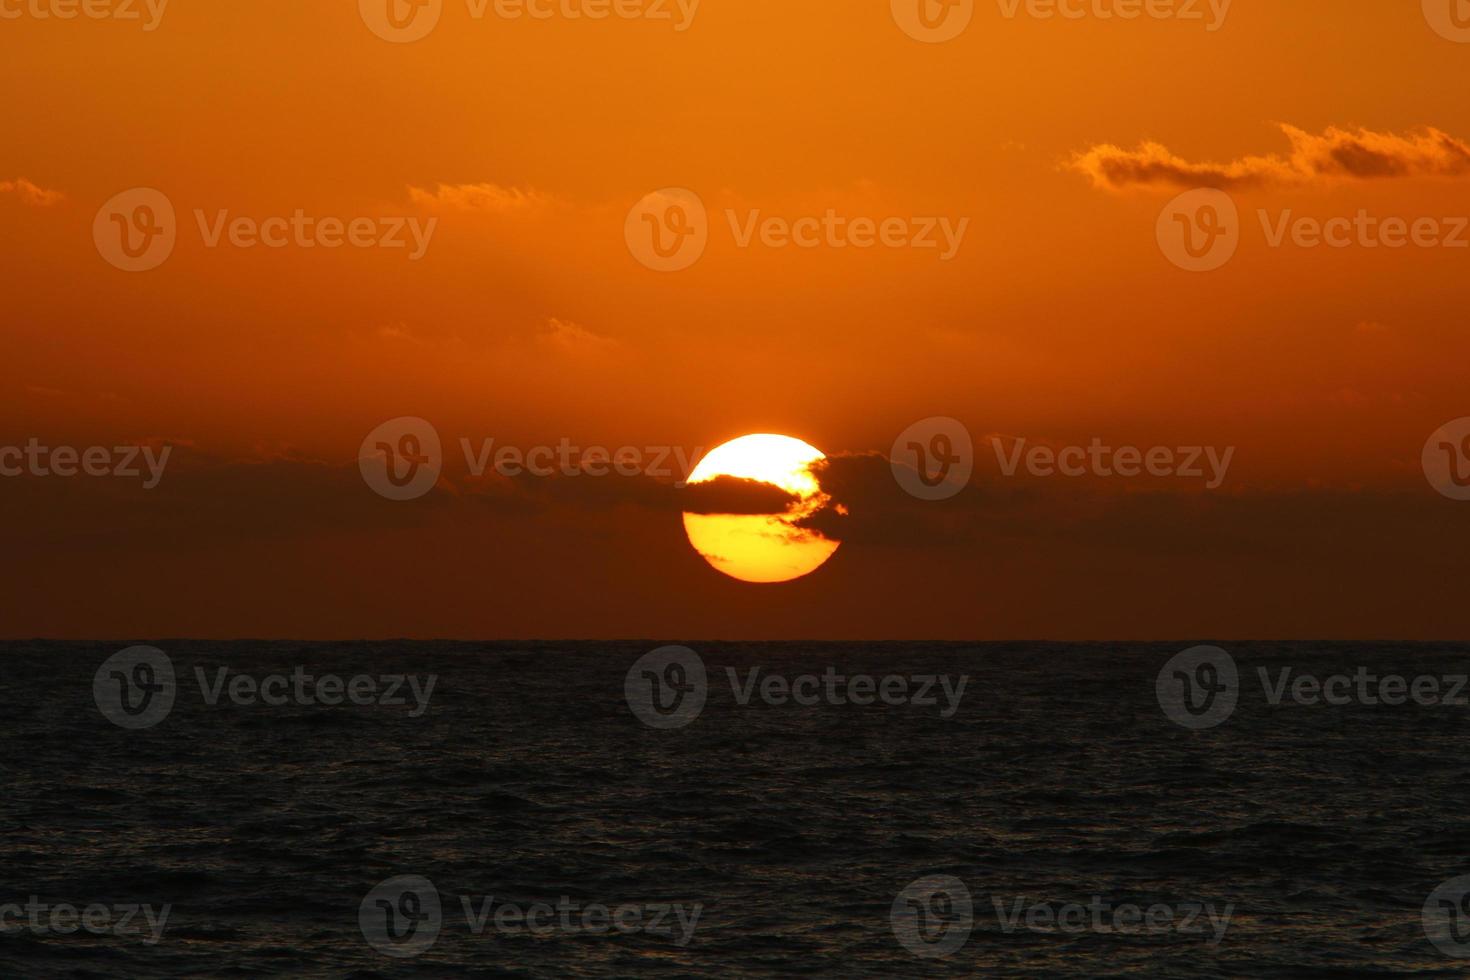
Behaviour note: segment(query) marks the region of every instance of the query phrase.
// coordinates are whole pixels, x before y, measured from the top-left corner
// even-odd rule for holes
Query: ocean
[[[1470,970],[1470,730],[1470,645],[1303,643],[1000,643],[432,642],[318,643],[133,640],[105,643],[4,643],[0,818],[0,977],[678,977],[751,976],[1238,977],[1465,976]]]

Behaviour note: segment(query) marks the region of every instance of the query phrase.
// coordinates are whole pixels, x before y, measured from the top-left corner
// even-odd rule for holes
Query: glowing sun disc
[[[697,485],[723,476],[775,485],[798,498],[796,503],[783,514],[683,514],[685,529],[691,544],[712,567],[729,576],[747,582],[772,583],[788,581],[811,573],[829,559],[841,543],[796,526],[796,522],[825,507],[828,501],[810,467],[826,457],[821,451],[797,438],[772,434],[753,434],[727,442],[704,456],[687,481]]]

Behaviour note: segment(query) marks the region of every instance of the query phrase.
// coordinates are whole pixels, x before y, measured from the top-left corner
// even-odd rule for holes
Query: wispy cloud
[[[555,318],[549,318],[537,331],[537,339],[540,344],[565,354],[576,355],[587,355],[608,352],[617,347],[617,341],[598,334],[576,323]]]
[[[1169,189],[1207,187],[1226,189],[1296,185],[1337,181],[1419,177],[1470,178],[1470,144],[1433,127],[1404,135],[1400,134],[1330,127],[1318,136],[1284,123],[1281,127],[1291,144],[1290,153],[1247,156],[1226,163],[1189,161],[1162,144],[1146,141],[1131,151],[1112,144],[1100,144],[1074,156],[1069,167],[1089,177],[1095,188],[1116,191],[1139,188]]]
[[[553,203],[553,197],[532,189],[510,188],[491,183],[445,185],[439,183],[433,191],[413,186],[408,187],[410,198],[415,204],[433,210],[472,211],[490,213],[506,213],[526,210]]]
[[[13,180],[0,180],[0,194],[15,194],[25,204],[36,207],[48,207],[54,205],[65,199],[65,195],[58,191],[43,188],[24,178],[17,178]]]

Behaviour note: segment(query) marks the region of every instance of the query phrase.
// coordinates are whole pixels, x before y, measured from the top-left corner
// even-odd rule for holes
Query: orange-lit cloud
[[[1289,155],[1248,156],[1226,163],[1188,161],[1158,142],[1145,141],[1131,151],[1112,144],[1100,144],[1073,156],[1071,168],[1089,177],[1096,188],[1116,191],[1137,188],[1180,188],[1211,187],[1223,189],[1289,185],[1341,180],[1416,177],[1470,177],[1470,144],[1432,127],[1407,135],[1330,127],[1319,136],[1286,124],[1280,126],[1292,145]]]
[[[25,204],[36,207],[49,207],[65,199],[65,195],[58,191],[43,188],[24,178],[18,178],[14,180],[0,180],[0,194],[15,194]]]
[[[433,192],[414,186],[409,187],[410,199],[416,204],[432,210],[455,211],[470,211],[490,213],[505,213],[525,210],[551,203],[553,198],[536,190],[500,186],[492,183],[450,185],[439,184]]]
[[[577,356],[588,356],[613,350],[618,345],[615,340],[595,333],[579,324],[552,317],[538,329],[537,340],[543,346],[560,353]]]

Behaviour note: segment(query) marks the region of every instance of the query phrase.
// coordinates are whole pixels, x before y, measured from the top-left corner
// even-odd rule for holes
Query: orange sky
[[[1470,138],[1470,46],[1437,35],[1416,0],[1235,0],[1217,31],[1196,20],[1102,18],[1112,0],[1086,0],[1082,19],[1007,17],[997,0],[976,3],[970,28],[946,43],[920,44],[901,31],[885,0],[701,0],[686,30],[652,19],[474,18],[465,0],[446,0],[439,24],[421,41],[396,45],[374,36],[353,3],[169,1],[153,31],[129,20],[37,18],[34,0],[0,0],[0,65],[9,95],[0,134],[0,445],[175,444],[167,476],[149,492],[119,479],[0,478],[9,561],[0,584],[0,634],[11,636],[920,637],[1001,638],[1464,637],[1469,503],[1444,499],[1426,484],[1419,452],[1438,425],[1469,415],[1465,305],[1470,248],[1271,248],[1257,215],[1470,217],[1470,171],[1454,149]],[[627,477],[475,481],[454,458],[459,437],[515,444],[711,447],[746,432],[790,433],[828,452],[852,495],[843,548],[815,575],[781,586],[746,586],[711,571],[684,540],[679,502],[660,482]],[[990,434],[1040,443],[1236,447],[1228,481],[1213,491],[1171,480],[1007,480],[997,470]],[[935,250],[739,247],[725,215],[968,219],[961,247],[947,262]],[[307,215],[437,222],[425,250],[208,247],[194,214],[265,217]],[[868,462],[917,419],[960,418],[976,439],[975,487],[949,502],[919,503]],[[418,501],[386,502],[366,488],[355,464],[363,436],[386,419],[428,418],[450,446],[442,485]],[[1160,208],[1183,189],[1226,185],[1242,215],[1239,252],[1218,271],[1190,274],[1167,261],[1154,235]],[[624,219],[643,195],[669,186],[693,190],[709,210],[709,248],[688,270],[656,273],[630,255]],[[102,259],[93,219],[111,197],[137,186],[159,189],[178,211],[176,250],[158,269],[127,274]],[[1292,156],[1295,130],[1321,157]],[[1098,152],[1129,178],[1100,178]],[[1382,168],[1352,166],[1365,145]]]

